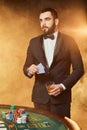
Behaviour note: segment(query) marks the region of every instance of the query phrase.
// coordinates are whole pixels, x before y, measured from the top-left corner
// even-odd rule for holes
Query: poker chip
[[[6,125],[4,124],[0,124],[0,127],[4,127]]]
[[[21,117],[21,121],[22,123],[26,123],[27,119],[27,116],[25,115]]]
[[[7,128],[0,128],[0,130],[7,130]]]
[[[9,114],[6,114],[6,119],[9,120],[10,120],[10,118]]]
[[[14,109],[17,107],[13,104],[10,106],[10,110],[13,114],[14,113]]]
[[[12,114],[11,112],[9,115],[10,120],[13,120],[14,116],[13,112]]]
[[[50,123],[48,121],[44,121],[43,124],[48,125]]]
[[[0,120],[0,124],[4,123],[4,121]]]
[[[6,112],[2,112],[1,116],[2,118],[6,118]]]
[[[25,109],[21,108],[19,110],[18,108],[18,112],[21,116],[21,114],[25,113]]]
[[[17,123],[20,124],[22,123],[22,120],[20,116],[18,119],[17,117]]]

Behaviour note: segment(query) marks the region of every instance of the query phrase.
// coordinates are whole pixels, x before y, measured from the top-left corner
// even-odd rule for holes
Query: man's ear
[[[55,25],[57,26],[59,23],[59,19],[57,17],[55,20]]]

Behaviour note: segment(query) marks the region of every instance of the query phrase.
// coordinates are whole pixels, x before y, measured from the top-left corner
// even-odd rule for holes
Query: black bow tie
[[[49,39],[54,40],[54,35],[44,35],[44,39]]]

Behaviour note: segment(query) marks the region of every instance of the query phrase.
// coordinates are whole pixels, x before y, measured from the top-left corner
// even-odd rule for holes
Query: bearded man
[[[30,78],[32,78],[32,76],[35,76],[35,82],[33,87],[32,96],[32,100],[34,103],[35,108],[43,109],[49,111],[50,111],[59,115],[70,117],[71,96],[71,89],[77,82],[83,74],[84,72],[83,64],[81,55],[78,47],[76,43],[73,38],[65,34],[61,33],[59,29],[58,28],[59,20],[58,15],[56,10],[52,8],[44,8],[40,13],[39,17],[41,30],[42,30],[43,34],[31,39],[29,45],[27,52],[27,55],[23,70],[24,70],[24,74]],[[53,87],[50,91],[49,93],[48,93],[46,88],[47,84],[51,84],[49,83],[53,83]],[[70,69],[72,65],[72,71],[71,73]]]

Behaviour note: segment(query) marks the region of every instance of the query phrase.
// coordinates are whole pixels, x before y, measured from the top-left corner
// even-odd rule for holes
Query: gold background
[[[25,61],[27,48],[28,46],[29,40],[33,37],[40,34],[40,30],[38,18],[38,14],[39,10],[43,7],[51,6],[52,7],[57,8],[57,9],[59,13],[60,22],[59,27],[62,31],[74,37],[80,49],[82,56],[84,64],[85,69],[85,73],[83,77],[81,79],[75,86],[72,91],[72,98],[73,98],[71,111],[72,115],[72,119],[74,120],[85,130],[87,129],[87,96],[86,92],[87,88],[87,22],[86,7],[84,3],[82,2],[67,2],[67,3],[62,1],[62,3],[55,0],[54,1],[50,0],[38,0],[34,1],[34,0],[31,1],[27,0],[18,0],[20,1],[15,0],[11,1],[12,0],[7,0],[3,1],[4,0],[0,1],[0,104],[12,104],[26,106],[33,107],[33,105],[31,101],[31,97],[32,87],[34,82],[34,78],[30,79],[27,78],[23,73],[23,66]]]

